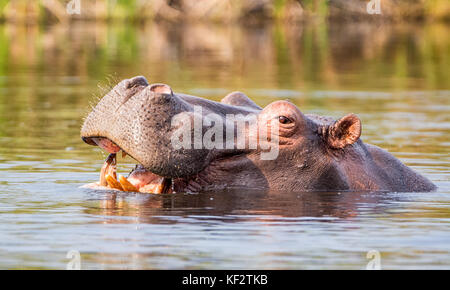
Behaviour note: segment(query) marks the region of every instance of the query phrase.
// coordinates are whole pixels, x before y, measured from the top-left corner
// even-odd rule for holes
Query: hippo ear
[[[236,91],[228,94],[221,101],[221,103],[227,104],[235,106],[241,106],[253,108],[253,109],[262,110],[262,108],[260,107],[249,98],[244,93]]]
[[[327,134],[326,138],[328,143],[332,148],[339,149],[346,147],[348,145],[355,143],[359,138],[361,134],[361,120],[354,114],[348,114],[337,121],[333,124],[328,127]]]

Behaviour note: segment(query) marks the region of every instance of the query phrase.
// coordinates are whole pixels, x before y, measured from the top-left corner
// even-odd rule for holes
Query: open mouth
[[[145,167],[139,164],[130,173],[127,177],[117,174],[117,154],[121,153],[123,158],[128,154],[119,147],[119,146],[107,138],[102,137],[90,138],[86,142],[91,144],[94,143],[110,153],[106,159],[101,169],[98,185],[123,191],[135,192],[152,193],[158,194],[167,193],[173,193],[172,179],[170,178],[159,176],[145,169]]]

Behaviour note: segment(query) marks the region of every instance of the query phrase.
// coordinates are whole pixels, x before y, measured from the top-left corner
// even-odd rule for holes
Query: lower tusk
[[[107,182],[109,187],[123,191],[123,189],[120,183],[112,176],[108,174],[108,175],[105,176],[105,178]]]
[[[109,154],[104,164],[101,169],[100,176],[100,185],[105,186],[109,185],[108,184],[106,180],[106,175],[112,175],[115,180],[116,176],[116,153],[111,153],[113,154]]]
[[[128,191],[139,192],[139,190],[124,177],[125,176],[119,175],[119,180],[121,187],[122,185],[123,191]]]

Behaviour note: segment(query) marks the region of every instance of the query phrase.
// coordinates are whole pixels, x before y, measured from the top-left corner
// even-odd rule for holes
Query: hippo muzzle
[[[237,154],[243,150],[209,148],[174,148],[173,144],[172,135],[179,127],[174,125],[175,117],[181,115],[194,123],[196,119],[201,118],[194,107],[201,107],[203,116],[211,112],[222,118],[224,123],[226,114],[247,114],[251,112],[255,112],[257,108],[244,108],[223,104],[192,96],[175,94],[169,86],[162,84],[154,84],[150,85],[144,77],[139,76],[131,79],[123,80],[102,98],[85,120],[81,130],[81,139],[88,144],[100,147],[111,154],[106,161],[101,173],[100,184],[107,185],[107,178],[108,172],[115,176],[115,172],[110,172],[115,166],[116,161],[115,154],[121,152],[135,159],[139,163],[136,171],[130,175],[131,179],[139,175],[141,179],[151,180],[156,179],[165,184],[171,184],[172,179],[188,178],[201,172],[214,160],[224,155]],[[195,128],[190,129],[193,137],[196,133],[204,134],[205,130],[202,126],[201,132],[194,132]],[[143,186],[145,182],[139,181],[139,187]]]

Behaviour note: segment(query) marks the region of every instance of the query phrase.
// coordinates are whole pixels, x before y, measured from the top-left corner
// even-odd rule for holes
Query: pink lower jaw
[[[93,141],[101,148],[106,151],[110,153],[116,153],[120,151],[122,149],[107,138],[92,138]]]

